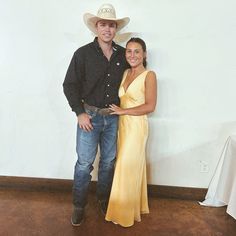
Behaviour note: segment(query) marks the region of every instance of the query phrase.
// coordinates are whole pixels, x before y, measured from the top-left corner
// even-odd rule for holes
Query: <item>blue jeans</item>
[[[98,171],[97,192],[97,196],[98,200],[103,201],[108,201],[111,188],[114,170],[114,166],[116,155],[117,134],[118,120],[118,116],[114,115],[100,115],[95,112],[87,111],[86,112],[92,117],[91,121],[93,126],[93,131],[87,132],[77,127],[77,145],[76,149],[78,158],[75,166],[74,173],[73,198],[73,203],[75,207],[80,208],[84,208],[87,203],[87,197],[89,184],[91,180],[91,173],[93,169],[93,164],[97,154],[98,144],[100,148],[100,157]]]

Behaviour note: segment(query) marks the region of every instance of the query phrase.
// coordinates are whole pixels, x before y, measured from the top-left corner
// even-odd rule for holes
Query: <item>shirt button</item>
[[[108,93],[106,96],[109,97]]]
[[[110,75],[111,74],[107,74],[108,78]]]
[[[107,84],[108,88],[110,85],[111,84]]]

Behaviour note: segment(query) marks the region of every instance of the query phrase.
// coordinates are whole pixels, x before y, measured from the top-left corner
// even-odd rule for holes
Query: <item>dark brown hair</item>
[[[134,42],[140,44],[143,50],[143,52],[146,52],[146,43],[141,38],[135,37],[134,37],[130,38],[130,39],[126,44],[126,48],[127,46],[130,42]],[[147,64],[146,57],[144,57],[143,61],[143,65],[146,69]]]

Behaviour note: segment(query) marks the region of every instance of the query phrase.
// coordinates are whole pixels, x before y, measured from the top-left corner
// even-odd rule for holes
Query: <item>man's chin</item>
[[[113,37],[102,37],[102,40],[105,42],[111,42],[113,39]]]

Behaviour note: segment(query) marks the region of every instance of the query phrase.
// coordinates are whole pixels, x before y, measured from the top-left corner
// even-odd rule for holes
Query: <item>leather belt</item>
[[[95,106],[91,106],[85,103],[84,104],[84,108],[89,110],[90,111],[94,112],[100,115],[110,115],[110,114],[112,111],[108,108],[99,108]]]

